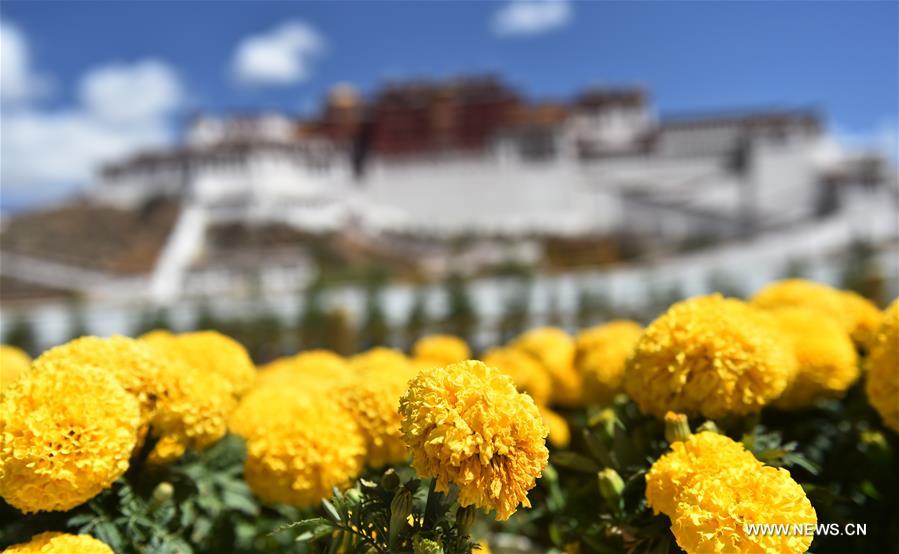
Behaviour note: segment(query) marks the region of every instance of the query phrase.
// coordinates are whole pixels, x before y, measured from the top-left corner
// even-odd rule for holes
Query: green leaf
[[[334,528],[329,524],[325,524],[303,532],[298,535],[295,542],[309,542],[317,540],[331,534]]]
[[[339,513],[332,503],[326,499],[322,499],[322,505],[327,516],[335,522],[341,522],[341,517]]]
[[[222,497],[223,504],[227,508],[244,514],[250,516],[256,516],[259,512],[259,507],[249,496],[228,491],[224,491]]]

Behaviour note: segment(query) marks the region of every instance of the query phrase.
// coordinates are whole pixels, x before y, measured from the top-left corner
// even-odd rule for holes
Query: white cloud
[[[135,122],[153,120],[174,110],[181,102],[183,95],[177,77],[171,68],[158,60],[146,60],[131,65],[123,64],[110,65],[95,69],[86,74],[82,79],[79,90],[81,101],[88,110],[99,118],[111,122]]]
[[[162,61],[144,60],[131,64],[114,64],[91,69],[81,79],[78,86],[80,102],[76,105],[65,109],[43,110],[28,102],[29,95],[19,95],[17,103],[4,106],[0,139],[0,181],[3,187],[3,196],[24,199],[45,199],[66,194],[74,188],[92,181],[97,166],[146,147],[168,145],[175,139],[171,119],[183,102],[182,88],[174,71]],[[16,77],[18,83],[34,81],[26,63]],[[16,39],[24,52],[28,45],[20,33]]]
[[[161,120],[148,120],[136,125],[121,126],[109,123],[82,109],[76,109],[46,113],[28,109],[4,117],[0,145],[3,161],[0,171],[5,192],[32,193],[36,196],[50,196],[67,192],[74,187],[91,181],[97,165],[127,154],[138,148],[168,143],[171,138],[169,127]]]
[[[235,78],[243,84],[258,85],[284,85],[302,82],[310,76],[312,63],[322,55],[325,49],[325,41],[314,28],[304,22],[292,21],[281,25],[267,33],[248,37],[241,41],[238,45],[233,58],[232,67]]]
[[[30,66],[30,51],[23,35],[17,27],[4,21],[0,26],[0,100],[5,104],[21,102],[44,94],[50,90],[50,81],[46,77],[34,74]]]
[[[514,0],[508,3],[495,14],[493,21],[493,31],[500,36],[531,36],[551,31],[563,27],[568,24],[572,16],[572,9],[569,0]]]

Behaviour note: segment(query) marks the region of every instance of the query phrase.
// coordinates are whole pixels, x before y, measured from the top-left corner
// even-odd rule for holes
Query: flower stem
[[[436,505],[438,501],[437,496],[439,493],[436,492],[436,478],[432,478],[429,487],[424,515],[423,528],[426,529],[430,529],[433,523],[433,520],[435,515]]]

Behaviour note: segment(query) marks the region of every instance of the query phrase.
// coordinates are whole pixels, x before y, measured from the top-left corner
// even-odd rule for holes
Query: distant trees
[[[870,244],[864,241],[854,241],[850,247],[845,259],[839,285],[843,289],[854,291],[868,298],[879,305],[885,304],[887,299],[886,281],[877,259],[877,250]]]
[[[404,337],[407,348],[411,348],[415,341],[426,334],[429,320],[429,315],[427,311],[426,297],[423,290],[419,288],[415,293],[413,303],[408,316],[405,327]]]
[[[575,322],[578,328],[582,329],[587,328],[609,318],[612,314],[612,310],[610,301],[607,296],[600,292],[591,290],[586,288],[581,288],[578,293],[578,297],[575,318]]]
[[[361,342],[360,346],[364,349],[386,344],[390,341],[390,328],[387,324],[387,317],[384,313],[384,307],[381,303],[381,295],[383,287],[378,284],[372,284],[367,289],[365,295],[365,314],[362,320],[362,327],[360,331],[361,336]]]
[[[140,314],[131,335],[136,337],[144,334],[150,331],[157,330],[171,330],[172,326],[169,320],[167,310],[161,307],[145,307]]]
[[[82,303],[80,298],[76,298],[71,301],[68,306],[69,316],[69,327],[66,335],[68,340],[72,340],[89,334],[89,330],[86,322]]]
[[[298,342],[301,349],[323,348],[326,341],[324,334],[325,326],[325,314],[322,304],[322,299],[324,291],[324,286],[322,282],[316,281],[301,294],[301,308],[298,315],[297,327]]]
[[[511,285],[504,302],[503,310],[498,323],[499,340],[504,343],[509,341],[523,332],[527,328],[530,319],[531,305],[530,301],[531,293],[531,284],[530,279],[525,279]]]
[[[447,297],[448,307],[443,327],[447,333],[457,336],[471,343],[477,324],[477,314],[470,298],[465,280],[457,274],[451,274],[445,282],[445,292]]]
[[[727,297],[742,298],[745,296],[745,292],[731,273],[724,270],[718,269],[712,271],[707,278],[707,289],[711,292],[717,292]]]
[[[326,338],[325,348],[329,349],[339,354],[347,356],[355,353],[357,348],[357,333],[349,314],[343,309],[338,308],[327,311],[325,314],[323,325],[323,331]]]
[[[5,344],[17,347],[34,356],[38,354],[34,330],[30,321],[20,314],[17,314],[12,323],[7,330],[3,339],[3,344]]]
[[[807,277],[809,270],[807,262],[801,259],[795,258],[788,259],[788,261],[783,270],[783,278],[803,278]]]

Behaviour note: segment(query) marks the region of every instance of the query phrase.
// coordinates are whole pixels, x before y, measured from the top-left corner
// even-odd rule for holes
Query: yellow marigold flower
[[[850,334],[856,344],[866,346],[870,341],[880,315],[875,305],[856,293],[841,291],[827,285],[803,279],[787,279],[769,284],[758,292],[751,300],[752,305],[766,310],[787,307],[803,307],[812,309],[837,321],[846,332]]]
[[[222,438],[227,432],[227,417],[237,407],[232,388],[221,376],[204,372],[173,360],[173,371],[164,373],[165,384],[163,396],[159,400],[157,410],[152,421],[153,434],[162,438],[156,445],[151,455],[151,461],[158,463],[171,461],[180,457],[186,448],[203,449]]]
[[[413,346],[413,357],[420,362],[437,366],[442,366],[466,360],[471,358],[471,350],[465,341],[455,336],[449,335],[431,335],[418,339]]]
[[[177,435],[166,435],[161,437],[154,446],[147,459],[148,463],[156,465],[170,463],[182,457],[186,451],[188,442]]]
[[[744,524],[816,524],[816,515],[802,488],[790,476],[788,471],[765,466],[739,444],[724,436],[706,431],[674,443],[671,451],[655,462],[646,477],[646,498],[655,513],[663,512],[672,520],[672,530],[679,546],[689,553],[718,552],[774,552],[793,553],[806,552],[813,536],[791,535],[748,535]]]
[[[289,406],[297,401],[298,391],[290,387],[267,385],[254,387],[241,398],[237,407],[228,417],[228,427],[229,431],[246,439],[253,437],[269,419],[271,414],[276,414],[285,406]]]
[[[487,510],[495,509],[499,520],[505,520],[521,505],[531,507],[526,495],[547,464],[548,454],[545,441],[548,432],[536,405],[531,397],[517,392],[511,378],[478,361],[467,361],[423,371],[410,383],[400,402],[404,440],[413,452],[412,465],[421,476],[435,478],[437,491],[448,492],[451,482],[459,487],[459,502],[461,506],[475,505]]]
[[[160,401],[160,407],[152,423],[159,434],[176,434],[186,439],[189,446],[197,448],[205,448],[225,435],[227,417],[236,408],[236,401],[231,393],[232,389],[226,382],[217,376],[196,371],[184,371],[167,387],[166,394]]]
[[[882,318],[882,313],[875,304],[866,298],[852,291],[841,291],[844,303],[844,308],[847,319],[852,322],[850,334],[855,343],[869,349],[872,345]]]
[[[283,503],[298,507],[311,506],[330,496],[332,487],[345,487],[360,473],[365,453],[365,442],[352,416],[329,398],[295,397],[292,402],[282,402],[276,410],[270,410],[268,419],[259,421],[260,428],[251,434],[247,442],[247,458],[245,464],[245,480],[253,492],[262,500],[269,503]]]
[[[885,310],[882,322],[876,333],[869,358],[866,386],[866,392],[870,403],[880,415],[887,427],[899,433],[899,298]]]
[[[384,370],[396,367],[408,367],[412,361],[402,352],[396,349],[384,347],[375,347],[364,352],[353,356],[349,360],[350,366],[357,372],[372,370]]]
[[[0,494],[8,503],[24,512],[67,510],[86,502],[107,487],[127,470],[131,453],[136,444],[140,413],[137,400],[123,389],[111,373],[95,367],[64,361],[36,363],[34,369],[5,392],[0,404]]]
[[[585,400],[594,403],[607,403],[621,390],[623,381],[625,364],[642,332],[640,325],[633,321],[621,320],[599,325],[580,332],[576,337],[576,366],[583,378]]]
[[[546,408],[541,407],[540,412],[544,422],[548,430],[548,440],[555,448],[565,448],[570,444],[571,434],[567,420],[556,412]]]
[[[402,439],[401,424],[401,417],[399,413],[399,402],[415,372],[410,368],[376,373],[371,371],[335,391],[336,396],[343,407],[354,417],[366,442],[368,464],[373,467],[401,462],[409,458],[409,452]]]
[[[801,486],[793,480],[786,469],[763,466],[757,462],[724,468],[713,474],[701,469],[702,475],[680,492],[676,509],[669,516],[672,522],[672,531],[679,546],[689,553],[723,552],[756,553],[806,553],[812,541],[814,534],[748,534],[746,526],[756,524],[810,525],[813,530],[817,520],[816,513]]]
[[[9,386],[28,370],[31,364],[31,359],[27,353],[16,347],[7,345],[0,345],[0,392]]]
[[[123,388],[138,400],[141,410],[141,421],[144,425],[150,420],[155,412],[158,399],[165,394],[165,380],[162,373],[170,373],[172,370],[166,358],[162,357],[151,347],[137,340],[122,336],[104,338],[93,336],[84,336],[48,350],[36,359],[35,365],[45,367],[66,367],[72,365],[91,365],[110,372]]]
[[[187,365],[201,372],[214,374],[223,378],[237,397],[242,394],[253,384],[255,377],[255,367],[244,347],[232,339],[215,331],[201,331],[174,335],[155,332],[141,338],[173,357],[178,358]]]
[[[790,409],[810,407],[820,398],[840,398],[859,376],[858,356],[854,345],[848,334],[835,321],[807,308],[783,308],[768,312],[776,319],[785,337],[791,341],[797,358],[798,370],[782,395],[774,404],[780,407]]]
[[[511,377],[517,389],[530,395],[539,406],[547,405],[550,399],[552,384],[549,375],[533,357],[522,351],[512,348],[503,347],[493,349],[484,354],[483,359],[484,363],[499,370]]]
[[[4,550],[2,554],[114,554],[113,550],[106,544],[88,535],[76,535],[57,532],[46,532],[34,536],[27,542],[14,545]]]
[[[639,339],[625,370],[625,389],[643,411],[661,418],[669,410],[687,414],[700,414],[713,419],[728,414],[746,414],[760,411],[763,406],[779,397],[796,371],[796,359],[789,342],[780,336],[776,324],[769,315],[753,308],[736,299],[726,299],[716,294],[694,298],[674,304],[662,315],[648,326]]]
[[[582,404],[581,377],[574,367],[575,351],[575,344],[574,339],[561,329],[553,327],[543,327],[530,330],[522,335],[513,342],[512,346],[525,352],[537,359],[548,373],[552,383],[551,401],[567,406],[578,406]]]
[[[729,467],[757,463],[755,457],[740,444],[725,436],[710,432],[701,432],[690,436],[685,440],[673,442],[670,451],[655,462],[646,476],[646,500],[655,513],[664,513],[669,516],[674,513],[680,491],[690,486],[697,480]]]
[[[260,368],[256,381],[257,385],[298,385],[302,387],[323,385],[334,386],[349,381],[355,376],[355,372],[350,366],[346,359],[333,352],[322,350],[310,350],[298,354],[294,356],[281,358],[270,363]]]

